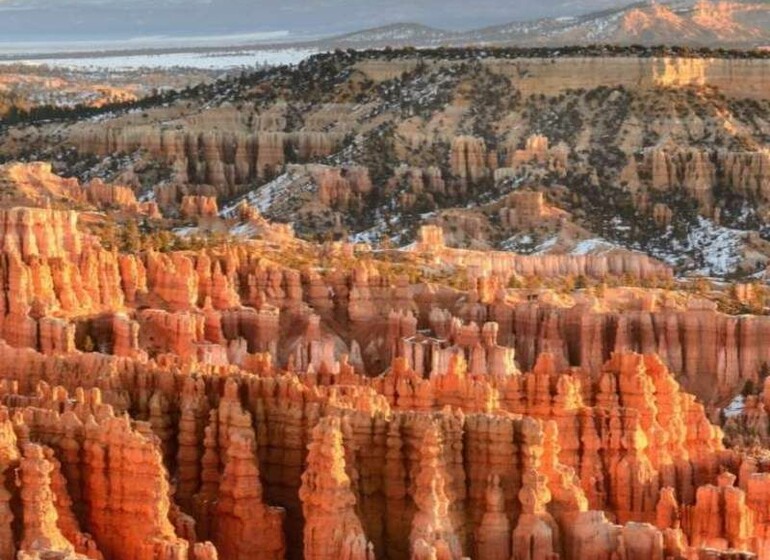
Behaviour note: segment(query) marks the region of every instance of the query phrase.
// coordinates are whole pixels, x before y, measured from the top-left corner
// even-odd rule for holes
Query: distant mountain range
[[[14,45],[8,37],[0,41],[0,59],[41,59],[68,57],[90,57],[96,50],[106,57],[137,53],[146,54],[196,52],[228,52],[234,49],[269,50],[301,49],[309,52],[351,48],[356,49],[414,47],[512,46],[521,47],[557,47],[599,44],[656,46],[661,45],[724,48],[770,48],[770,0],[750,0],[742,1],[677,0],[667,3],[643,2],[576,15],[512,22],[462,31],[443,29],[416,23],[395,23],[342,34],[315,35],[311,37],[293,34],[265,34],[261,40],[228,34],[218,37],[216,41],[179,36],[157,36],[144,41],[140,38],[129,41],[112,41],[113,46],[72,48],[79,43],[42,43],[45,47],[28,50],[21,45]],[[574,14],[586,7],[607,4],[602,0],[590,0],[585,3],[570,3]],[[5,24],[7,17],[0,17],[0,35]],[[5,11],[0,0],[0,14],[6,16],[12,12]]]
[[[415,46],[420,47],[484,45],[548,46],[599,44],[685,45],[715,47],[743,47],[747,48],[770,46],[770,2],[718,2],[700,1],[696,3],[677,3],[669,4],[641,2],[620,8],[608,9],[580,16],[539,19],[525,22],[514,22],[462,32],[444,30],[413,23],[395,24],[360,31],[317,41],[312,44],[320,48],[362,48]]]

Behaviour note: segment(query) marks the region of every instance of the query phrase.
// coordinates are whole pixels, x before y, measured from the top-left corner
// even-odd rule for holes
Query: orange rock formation
[[[769,558],[768,475],[751,455],[724,447],[721,430],[710,423],[704,407],[674,377],[706,396],[709,385],[728,392],[738,380],[758,375],[764,321],[755,317],[728,318],[696,302],[690,310],[658,309],[653,300],[640,303],[638,311],[565,306],[508,298],[497,275],[480,276],[469,291],[456,290],[385,274],[374,259],[357,258],[353,248],[308,246],[292,239],[292,258],[330,259],[339,265],[327,272],[270,259],[277,247],[268,240],[185,252],[122,254],[106,250],[78,228],[78,214],[44,209],[10,209],[0,215],[4,267],[0,375],[0,559],[43,557],[129,560],[178,559],[447,559],[730,558],[737,554]],[[628,256],[576,263],[508,261],[495,267],[534,267],[546,275],[603,268],[629,274],[668,274],[660,264]],[[400,251],[404,263],[432,266],[430,254],[442,235],[428,228],[419,252]],[[439,248],[442,259],[460,258],[449,249]]]

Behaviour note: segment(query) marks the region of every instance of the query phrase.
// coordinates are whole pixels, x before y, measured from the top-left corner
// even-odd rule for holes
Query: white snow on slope
[[[547,252],[556,245],[559,236],[555,236],[543,242],[534,249],[533,254],[542,254]]]
[[[295,178],[290,172],[286,172],[276,178],[272,181],[260,187],[249,192],[230,205],[225,207],[220,211],[220,215],[224,217],[234,217],[236,209],[244,199],[249,206],[257,208],[261,214],[268,212],[272,205],[280,199],[286,192],[291,184],[294,182]]]
[[[572,255],[580,255],[599,254],[619,248],[618,246],[600,238],[593,238],[578,242],[570,252]]]
[[[664,251],[655,251],[653,256],[660,259],[673,266],[681,266],[683,258],[691,257],[695,259],[697,268],[691,272],[699,275],[712,276],[722,276],[734,272],[742,260],[742,249],[745,232],[721,226],[706,218],[698,216],[698,223],[688,234],[686,240],[671,239],[670,248]]]

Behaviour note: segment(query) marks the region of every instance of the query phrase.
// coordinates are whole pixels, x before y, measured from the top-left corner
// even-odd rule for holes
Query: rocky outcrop
[[[509,230],[524,230],[538,228],[554,228],[567,217],[567,213],[558,209],[545,204],[543,192],[513,192],[505,199],[503,208],[500,209],[499,214],[502,225]]]
[[[153,202],[138,202],[134,190],[128,186],[117,184],[109,184],[100,179],[94,179],[83,185],[75,178],[64,178],[54,173],[51,163],[35,162],[33,163],[14,163],[0,166],[0,183],[4,190],[2,197],[7,206],[20,205],[39,207],[47,207],[53,202],[73,203],[83,205],[92,205],[100,209],[112,211],[121,210],[129,213],[140,214],[156,219],[161,217],[159,210]]]
[[[535,560],[541,558],[558,558],[561,547],[558,527],[554,519],[546,511],[545,507],[550,498],[550,494],[547,488],[545,478],[532,468],[524,473],[524,483],[519,493],[519,499],[522,505],[522,513],[513,534],[512,540],[513,558],[517,560]]]
[[[489,169],[490,159],[487,152],[486,144],[482,138],[467,136],[457,136],[452,141],[450,159],[450,165],[453,175],[464,181],[474,182],[481,179],[489,174]]]
[[[286,508],[287,554],[295,554],[303,533],[306,556],[342,555],[373,558],[377,550],[420,557],[459,557],[477,552],[480,559],[510,556],[526,558],[558,553],[570,558],[608,557],[623,549],[651,555],[686,544],[699,530],[704,488],[716,483],[719,468],[734,468],[740,458],[722,450],[719,431],[709,425],[702,407],[681,391],[657,359],[618,354],[592,383],[589,372],[558,372],[552,361],[542,360],[532,373],[479,374],[464,380],[462,370],[424,380],[406,372],[400,373],[395,408],[387,406],[393,391],[355,374],[348,365],[339,364],[344,386],[325,374],[279,375],[267,364],[254,374],[231,368],[223,393],[219,393],[222,368],[203,369],[192,378],[188,373],[170,371],[158,363],[89,354],[45,356],[29,351],[7,350],[0,364],[15,364],[18,368],[0,370],[0,402],[13,402],[25,423],[14,426],[2,449],[15,449],[29,441],[51,444],[62,459],[63,484],[50,480],[55,493],[69,492],[84,515],[82,529],[92,534],[92,546],[110,556],[157,554],[158,549],[189,552],[188,539],[211,536],[221,557],[282,557],[281,513],[265,504],[279,503]],[[487,406],[479,413],[469,398],[447,401],[460,382],[487,395]],[[747,508],[764,512],[760,478],[748,484]],[[106,402],[151,421],[133,423],[114,416]],[[196,524],[174,509],[174,499],[195,516]],[[588,505],[606,510],[623,525],[613,524]],[[405,400],[410,384],[421,384],[409,406]],[[173,495],[166,481],[166,467],[179,486]],[[175,440],[181,443],[175,455],[164,452]],[[218,403],[207,421],[207,400]],[[212,548],[200,546],[192,554],[211,554]],[[756,550],[735,536],[735,546]],[[680,505],[662,485],[674,487]],[[69,398],[63,386],[77,387]],[[169,455],[179,458],[164,466]],[[443,402],[454,402],[454,413]],[[306,461],[301,450],[309,444]]]
[[[15,537],[13,528],[14,514],[12,507],[12,502],[14,495],[11,490],[14,471],[18,466],[21,455],[17,445],[17,438],[7,411],[0,409],[0,479],[1,483],[0,488],[0,557],[4,560],[14,560],[17,550]]]
[[[218,212],[216,197],[187,195],[182,198],[179,212],[182,217],[186,219],[202,217],[208,218],[217,216]]]
[[[43,391],[35,402],[44,408],[30,406],[16,410],[11,417],[7,408],[0,409],[4,424],[3,465],[15,460],[18,468],[15,487],[0,504],[19,504],[19,516],[14,523],[16,507],[7,510],[0,527],[4,535],[4,553],[12,551],[16,543],[20,555],[101,560],[101,551],[113,558],[149,559],[161,555],[177,558],[188,557],[189,542],[176,536],[169,519],[169,488],[153,442],[131,427],[128,420],[115,418],[110,407],[99,404],[98,389],[89,405],[81,401],[77,414],[71,410],[61,415],[55,409],[56,397]],[[66,391],[59,387],[58,397],[67,400]],[[79,529],[82,522],[94,537]],[[62,455],[63,463],[59,463],[54,453]],[[42,442],[52,445],[53,449],[43,448]],[[85,423],[77,416],[86,414]],[[79,500],[73,507],[72,496]],[[4,389],[0,394],[4,397],[9,395]],[[98,410],[99,421],[92,415]]]
[[[398,192],[398,200],[402,208],[407,209],[413,208],[420,202],[426,202],[433,205],[440,201],[442,196],[449,194],[461,194],[463,185],[456,185],[451,181],[445,180],[440,167],[432,166],[424,168],[401,165],[394,170],[394,175],[388,182],[387,187],[389,191]]]
[[[284,536],[282,528],[283,510],[266,507],[262,500],[262,491],[253,436],[236,433],[231,436],[228,446],[216,510],[217,537],[216,542],[218,554],[223,558],[279,560],[284,559],[285,549]]]
[[[158,449],[150,438],[132,430],[127,419],[107,418],[100,424],[88,419],[84,425],[83,460],[85,473],[83,492],[88,507],[87,522],[89,529],[105,556],[116,558],[151,558],[160,555],[187,555],[189,544],[177,536],[169,520],[169,486]],[[110,488],[122,488],[116,495]]]
[[[452,527],[449,511],[450,502],[447,492],[446,474],[444,470],[440,437],[435,424],[426,430],[422,442],[419,469],[415,482],[416,491],[414,498],[417,509],[410,534],[411,558],[442,558],[458,560],[462,557],[460,542]]]
[[[704,407],[682,389],[663,362],[676,363],[688,384],[708,375],[743,375],[736,351],[745,360],[761,338],[745,339],[757,318],[729,318],[694,300],[691,309],[662,308],[649,292],[612,310],[586,300],[571,308],[556,298],[521,300],[503,291],[499,275],[480,276],[467,290],[411,283],[405,274],[389,276],[373,258],[360,259],[343,247],[323,247],[323,259],[351,265],[324,272],[274,263],[261,243],[196,251],[118,255],[72,228],[67,239],[51,239],[47,229],[63,220],[54,211],[44,210],[53,225],[44,226],[38,214],[19,225],[8,219],[6,312],[3,327],[9,342],[0,344],[0,450],[0,472],[10,483],[20,467],[20,483],[0,486],[0,531],[3,557],[37,552],[137,560],[153,558],[285,558],[306,557],[481,558],[569,558],[695,554],[705,546],[759,551],[763,543],[746,535],[765,526],[765,481],[739,453],[723,448],[721,431],[709,423]],[[731,491],[720,471],[741,472],[741,483]],[[292,258],[305,258],[308,247],[297,241]],[[443,238],[428,228],[423,243]],[[728,387],[733,379],[725,376],[715,387]]]
[[[510,172],[515,172],[521,167],[527,165],[539,165],[564,177],[567,169],[567,160],[569,153],[569,147],[562,143],[551,148],[548,137],[541,135],[532,135],[525,140],[523,149],[518,149],[516,145],[511,143],[505,147],[505,166],[495,173],[495,179],[501,179]]]
[[[323,205],[345,210],[351,207],[357,208],[363,202],[362,197],[371,191],[373,187],[367,168],[362,167],[337,168],[325,166],[314,165],[308,166],[308,170],[316,185],[318,201]]]
[[[531,367],[538,354],[548,348],[567,363],[592,369],[608,358],[613,350],[627,350],[658,354],[671,370],[678,373],[688,389],[709,400],[727,395],[747,379],[755,379],[764,364],[770,358],[756,342],[769,324],[760,316],[730,316],[719,313],[712,306],[702,307],[695,301],[691,309],[664,309],[648,311],[598,312],[585,305],[577,305],[567,309],[532,303],[515,304],[512,308],[499,307],[488,316],[501,319],[499,338],[503,343],[513,342],[518,362],[525,368]]]
[[[402,276],[387,278],[374,266],[362,263],[324,278],[309,271],[297,271],[263,259],[259,249],[243,246],[217,250],[123,255],[102,249],[95,239],[78,231],[76,214],[51,210],[6,210],[3,258],[7,272],[2,282],[0,331],[11,346],[36,348],[48,354],[67,354],[75,349],[96,350],[124,356],[175,354],[178,358],[244,366],[249,359],[235,349],[245,342],[246,353],[269,352],[275,364],[304,371],[310,365],[332,372],[345,353],[359,370],[377,376],[399,355],[420,375],[445,369],[455,346],[460,346],[471,374],[512,372],[513,354],[498,346],[511,346],[522,369],[531,369],[540,353],[551,352],[560,366],[573,365],[596,371],[616,351],[657,352],[672,371],[680,374],[686,387],[708,401],[725,396],[746,380],[755,380],[770,356],[760,344],[770,323],[758,316],[728,316],[716,311],[711,303],[692,298],[687,307],[643,297],[630,307],[618,310],[590,298],[567,303],[550,303],[546,293],[540,300],[505,299],[502,289],[511,277],[628,276],[644,279],[667,278],[671,270],[646,257],[628,253],[576,257],[552,256],[534,257],[446,248],[440,228],[425,226],[415,251],[443,264],[465,270],[475,280],[464,301],[448,292],[435,294]],[[390,313],[411,313],[412,319],[395,319]],[[417,336],[413,323],[431,328]],[[341,336],[328,325],[336,320],[342,328]],[[347,263],[344,251],[331,257]],[[295,331],[282,327],[292,317]],[[434,345],[432,337],[446,340]]]
[[[21,495],[23,514],[23,538],[21,544],[21,553],[31,553],[48,551],[63,553],[74,553],[74,547],[64,536],[58,527],[58,516],[54,502],[54,496],[51,486],[51,474],[53,470],[52,464],[45,458],[43,448],[38,445],[29,443],[24,446],[23,455],[19,468],[20,476],[19,484],[22,489]]]
[[[72,211],[59,211],[19,207],[0,211],[0,233],[3,243],[2,250],[6,253],[17,253],[24,261],[36,256],[43,259],[54,258],[76,261],[83,251],[84,240],[77,227],[78,214]]]

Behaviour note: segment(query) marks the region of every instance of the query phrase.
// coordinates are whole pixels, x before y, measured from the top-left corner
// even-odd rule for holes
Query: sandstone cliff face
[[[497,183],[513,176],[529,167],[542,169],[563,177],[567,171],[569,151],[569,147],[563,144],[551,147],[547,137],[540,135],[533,135],[525,139],[524,148],[518,149],[516,141],[507,141],[496,149],[490,149],[483,138],[462,135],[452,138],[449,156],[450,171],[454,177],[459,179],[461,184],[478,182],[486,178],[493,178]],[[429,176],[433,174],[428,170]]]
[[[483,139],[474,137],[464,136],[460,136],[453,139],[451,148],[450,161],[451,169],[453,174],[463,180],[476,181],[482,178],[488,174],[488,166],[490,162],[487,153],[487,148]]]
[[[690,59],[658,58],[641,59],[628,57],[618,57],[609,59],[591,58],[551,59],[522,59],[516,66],[502,61],[489,60],[485,63],[493,71],[517,77],[525,74],[523,79],[519,79],[517,84],[525,96],[533,93],[551,95],[570,89],[584,88],[591,89],[601,86],[639,88],[651,89],[658,86],[675,87],[706,85],[717,87],[727,95],[742,98],[761,98],[770,78],[770,68],[765,60]]]
[[[43,397],[36,401],[45,407],[20,409],[10,416],[8,409],[2,409],[6,430],[16,436],[5,441],[5,453],[13,457],[13,446],[23,446],[23,457],[19,462],[16,496],[11,495],[11,501],[20,498],[22,516],[14,522],[14,512],[4,518],[3,527],[11,552],[16,542],[21,555],[41,555],[58,554],[68,558],[102,558],[102,553],[111,558],[188,557],[188,542],[177,537],[169,520],[169,488],[153,442],[130,427],[128,420],[115,418],[111,410],[92,400],[90,410],[81,410],[82,420],[73,410],[61,415],[50,406],[56,401]],[[77,495],[77,506],[94,538],[80,531],[78,520],[69,508],[71,494]],[[63,461],[61,471],[58,461],[32,440],[50,445]],[[101,409],[99,425],[92,415]],[[18,536],[12,527],[20,527]],[[77,472],[82,473],[82,478],[73,476]],[[63,480],[64,473],[68,473],[70,478]]]
[[[500,340],[513,343],[519,363],[528,368],[542,351],[549,349],[563,362],[593,369],[607,359],[612,351],[627,350],[658,354],[671,369],[681,375],[686,387],[707,399],[728,395],[746,379],[757,379],[758,373],[770,358],[759,341],[769,323],[761,316],[727,316],[711,308],[700,309],[615,312],[594,312],[582,304],[567,309],[532,303],[521,303],[511,306],[494,306],[487,316],[500,322]]]
[[[79,186],[76,179],[62,179],[53,173],[51,165],[46,163],[23,164],[16,163],[0,166],[0,182],[4,188],[4,200],[11,203],[42,204],[46,198],[59,199],[65,199],[76,197]]]
[[[715,191],[721,186],[738,195],[765,203],[770,199],[770,153],[766,150],[739,152],[723,150],[706,151],[692,148],[670,150],[650,149],[645,152],[640,168],[629,176],[631,183],[640,183],[639,173],[650,179],[642,182],[654,190],[667,190],[682,189],[697,201],[702,211],[711,214],[715,208]]]
[[[552,228],[556,226],[567,217],[567,213],[556,208],[546,205],[543,193],[537,192],[513,192],[505,200],[504,207],[500,209],[499,214],[502,224],[507,230],[514,230],[542,228]]]
[[[8,253],[15,252],[24,260],[33,257],[75,260],[80,256],[83,246],[83,239],[77,228],[78,215],[74,212],[36,209],[22,207],[4,210],[0,214],[0,221],[2,228],[3,250]]]
[[[508,175],[512,175],[523,166],[532,165],[539,165],[562,176],[566,173],[569,150],[568,146],[561,144],[551,147],[548,137],[537,134],[526,138],[523,150],[510,143],[505,148],[505,158],[506,166],[495,171],[495,177],[498,181]]]
[[[111,127],[86,127],[72,131],[69,140],[80,152],[100,155],[115,153],[129,154],[140,151],[166,163],[174,169],[177,182],[209,184],[219,188],[220,194],[235,194],[239,185],[279,172],[285,161],[285,151],[289,145],[303,161],[328,155],[332,152],[340,140],[339,136],[317,132],[302,132],[288,133],[273,131],[262,131],[251,133],[238,132],[198,131],[195,126],[188,130],[160,130],[149,126],[128,125]]]

